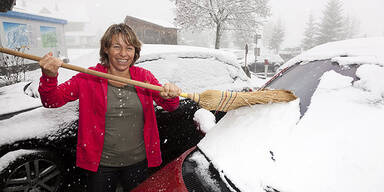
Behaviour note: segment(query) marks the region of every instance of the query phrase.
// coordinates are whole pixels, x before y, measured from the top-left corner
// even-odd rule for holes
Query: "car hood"
[[[2,106],[0,109],[0,116],[6,114],[13,113],[30,109],[42,106],[40,99],[31,97],[25,94],[24,90],[23,92],[25,86],[29,85],[32,82],[22,82],[18,83],[3,87],[0,88],[0,99],[2,103],[7,104]]]
[[[6,144],[14,143],[14,142],[22,140],[32,139],[32,138],[36,139],[46,137],[50,137],[47,139],[57,139],[58,134],[63,131],[58,130],[68,128],[70,124],[74,123],[78,118],[78,103],[76,100],[75,102],[71,102],[60,108],[44,108],[42,107],[25,112],[19,114],[7,119],[0,121],[0,146]]]

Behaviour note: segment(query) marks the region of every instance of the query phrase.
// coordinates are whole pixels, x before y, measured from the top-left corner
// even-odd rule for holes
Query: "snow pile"
[[[345,76],[334,71],[325,72],[320,79],[320,83],[313,94],[308,110],[300,120],[299,99],[288,103],[281,103],[244,107],[231,111],[212,128],[201,141],[198,146],[211,161],[215,167],[227,177],[242,191],[263,192],[268,188],[273,188],[279,191],[303,192],[344,191],[356,192],[365,191],[384,191],[384,142],[382,138],[384,134],[382,119],[384,115],[384,70],[383,53],[384,38],[373,39],[344,41],[317,47],[297,58],[291,64],[302,60],[307,62],[313,60],[334,58],[340,65],[361,64],[356,72],[358,80]],[[354,53],[354,57],[338,57],[344,54],[350,55]]]
[[[341,61],[342,64],[359,64],[363,63],[370,64],[376,64],[384,66],[384,56],[382,52],[382,47],[384,44],[384,37],[379,37],[375,38],[369,38],[353,39],[341,41],[327,43],[316,47],[309,50],[293,58],[279,68],[288,67],[302,61],[304,65],[308,61],[321,60],[335,58],[335,61]],[[353,58],[347,58],[351,56]]]
[[[233,89],[241,87],[250,86],[247,81],[240,79],[234,81],[233,76],[229,69],[234,68],[219,61],[214,59],[203,59],[193,58],[187,60],[178,58],[169,58],[166,60],[158,60],[150,61],[137,65],[152,72],[157,79],[163,84],[167,82],[173,83],[180,87],[185,92],[201,92],[208,89],[215,89],[224,90]],[[243,74],[238,71],[237,74]]]
[[[382,136],[384,132],[381,120],[384,114],[383,98],[359,88],[353,87],[351,83],[352,79],[330,71],[323,75],[319,87],[312,98],[312,103],[306,114],[295,128],[290,137],[278,144],[274,150],[277,159],[274,167],[270,170],[271,175],[264,182],[282,191],[310,191],[382,191],[384,187],[382,180],[384,176],[384,150]],[[335,86],[333,82],[342,82]],[[379,100],[382,104],[373,102]]]
[[[263,191],[262,181],[269,170],[268,167],[273,161],[274,156],[270,152],[272,144],[277,141],[282,137],[288,134],[300,117],[299,100],[296,100],[289,103],[279,103],[263,105],[256,105],[243,107],[235,110],[229,111],[206,135],[200,142],[198,146],[208,158],[212,160],[213,165],[220,171],[223,170],[225,175],[242,191],[253,191],[251,192]]]
[[[143,62],[144,61],[162,58],[171,57],[194,58],[214,58],[225,63],[239,67],[236,57],[234,54],[228,52],[224,52],[220,50],[212,49],[208,48],[191,46],[179,45],[168,45],[148,44],[144,44],[142,47],[141,55],[137,63]]]
[[[216,123],[215,116],[209,111],[205,109],[201,108],[195,112],[193,120],[195,121],[197,125],[197,129],[203,132],[203,133],[207,133]]]
[[[285,103],[244,107],[230,112],[212,128],[198,145],[218,169],[223,172],[242,191],[260,192],[269,186],[281,191],[320,191],[380,191],[384,190],[384,185],[381,181],[384,176],[384,143],[381,137],[384,133],[381,120],[384,115],[384,106],[381,83],[374,84],[383,76],[383,67],[372,65],[366,65],[358,69],[360,80],[353,83],[353,78],[330,71],[325,73],[322,77],[319,85],[312,98],[311,106],[299,122],[299,100]]]
[[[229,90],[240,90],[245,87],[253,87],[252,83],[242,70],[233,54],[222,51],[207,48],[175,45],[152,45],[144,44],[142,50],[142,54],[137,63],[138,66],[150,70],[154,75],[162,84],[168,82],[174,83],[178,86],[185,92],[201,92],[208,89]]]
[[[384,75],[384,67],[382,67],[374,65],[364,65],[360,67],[359,67],[356,73],[360,80],[354,83],[354,86],[370,92],[373,94],[376,94],[381,97],[384,98],[384,83],[383,79]]]

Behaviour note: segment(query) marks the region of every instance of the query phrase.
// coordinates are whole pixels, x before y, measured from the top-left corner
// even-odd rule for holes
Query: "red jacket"
[[[99,165],[103,147],[105,130],[105,115],[107,108],[107,93],[108,83],[107,79],[94,76],[83,73],[79,73],[64,83],[57,85],[57,77],[49,77],[43,74],[40,80],[39,91],[42,103],[44,107],[53,108],[59,107],[71,101],[79,99],[79,121],[76,160],[76,166],[92,171],[97,171]],[[149,167],[155,167],[161,164],[160,142],[153,102],[154,101],[168,111],[176,110],[179,104],[179,98],[168,99],[164,99],[159,96],[159,92],[150,90],[135,86],[138,96],[143,108],[144,118],[144,140],[146,149],[146,153]],[[156,78],[148,71],[140,67],[130,66],[130,72],[131,78],[138,81],[145,82],[156,85],[160,85]],[[107,73],[107,68],[99,63],[96,67],[89,68],[101,72]]]

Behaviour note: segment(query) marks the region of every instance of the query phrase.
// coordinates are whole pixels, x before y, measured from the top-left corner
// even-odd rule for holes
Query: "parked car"
[[[384,143],[382,138],[384,134],[382,119],[384,115],[384,54],[382,50],[384,46],[384,38],[367,38],[328,43],[314,48],[294,58],[283,65],[280,72],[264,85],[261,89],[285,89],[293,91],[299,99],[287,103],[247,106],[228,112],[215,126],[210,129],[199,143],[168,164],[145,181],[133,191],[137,192],[174,191],[240,191],[263,192],[342,191],[384,191],[384,162]]]
[[[277,54],[264,54],[257,57],[257,59],[256,63],[254,59],[250,60],[249,65],[249,69],[254,73],[260,76],[262,76],[265,74],[265,70],[267,70],[267,74],[268,76],[272,76],[276,73],[278,68],[284,63],[284,60]],[[267,65],[267,69],[266,67]]]
[[[9,86],[0,88],[2,103],[0,126],[0,190],[5,191],[82,191],[84,185],[83,176],[75,165],[76,138],[78,121],[78,101],[72,102],[60,108],[51,109],[41,107],[37,89],[39,82],[40,70],[36,70],[29,75],[34,80],[30,83],[24,82]],[[199,92],[209,89],[239,90],[252,85],[234,58],[217,50],[193,47],[164,45],[143,45],[142,54],[136,65],[149,69],[162,83],[169,81],[175,83],[186,92]],[[189,100],[181,99],[179,108],[173,112],[167,112],[156,105],[156,113],[160,135],[163,160],[164,164],[174,159],[191,147],[196,145],[203,136],[196,130],[193,120],[194,112],[198,109],[197,105]],[[72,64],[95,64],[98,57],[98,49],[74,60]],[[65,74],[69,71],[61,68],[59,76],[61,83],[75,73]],[[223,115],[218,113],[216,117],[219,118]],[[11,108],[7,106],[15,106]]]

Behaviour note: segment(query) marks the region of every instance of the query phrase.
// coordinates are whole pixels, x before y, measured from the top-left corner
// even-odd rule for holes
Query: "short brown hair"
[[[127,45],[132,45],[135,49],[135,55],[133,61],[134,64],[140,56],[141,47],[141,43],[132,28],[125,24],[126,23],[121,23],[119,24],[114,24],[109,27],[104,34],[100,41],[100,50],[99,52],[100,56],[100,60],[102,64],[108,66],[109,64],[109,60],[108,56],[105,52],[105,49],[109,49],[112,43],[112,39],[113,35],[122,35],[122,37]]]

